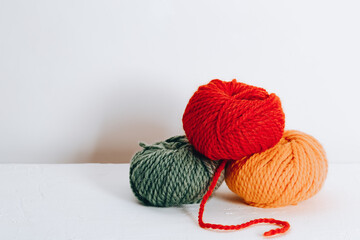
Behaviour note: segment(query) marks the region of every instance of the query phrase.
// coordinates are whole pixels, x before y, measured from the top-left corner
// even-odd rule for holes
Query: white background
[[[274,92],[281,98],[286,116],[286,128],[304,131],[316,137],[325,146],[330,162],[360,162],[359,96],[360,36],[359,26],[360,20],[358,1],[199,1],[117,1],[90,1],[68,0],[56,1],[0,0],[0,162],[7,163],[18,162],[29,163],[128,162],[135,151],[139,150],[138,141],[144,141],[150,143],[183,133],[181,118],[187,102],[198,86],[216,78],[227,80],[235,78],[246,83],[266,88],[270,92]]]

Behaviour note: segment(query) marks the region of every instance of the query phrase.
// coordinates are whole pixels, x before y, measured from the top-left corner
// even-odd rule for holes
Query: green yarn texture
[[[217,167],[219,165],[219,161],[210,160],[196,151],[185,136],[176,136],[163,141],[150,145],[140,144],[143,149],[135,154],[130,165],[130,183],[132,190],[137,198],[146,205],[161,207],[178,206],[184,204],[188,204],[199,203],[207,191]],[[220,186],[224,179],[224,170],[217,183],[215,190]]]

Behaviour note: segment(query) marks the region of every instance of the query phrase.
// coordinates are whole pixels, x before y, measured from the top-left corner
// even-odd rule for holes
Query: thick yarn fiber
[[[270,94],[264,89],[238,82],[234,79],[232,82],[227,82],[216,79],[205,85],[201,85],[191,98],[185,110],[183,117],[183,127],[187,137],[196,150],[213,160],[228,159],[238,160],[245,156],[264,151],[273,146],[279,141],[284,131],[285,117],[281,105],[280,99],[274,94]]]
[[[130,166],[130,185],[136,197],[145,204],[155,206],[162,207],[177,206],[183,204],[199,203],[205,194],[210,184],[217,167],[219,165],[218,161],[214,161],[210,160],[201,154],[196,152],[185,136],[178,136],[167,139],[166,141],[160,142],[150,145],[140,144],[144,149],[136,153],[132,159]],[[224,172],[223,170],[216,184],[216,189],[220,186],[224,179]]]
[[[228,188],[241,197],[247,203],[254,206],[266,208],[271,207],[279,207],[294,204],[309,198],[318,192],[321,188],[327,175],[328,166],[325,151],[318,141],[311,136],[298,131],[290,130],[292,131],[285,131],[283,136],[278,144],[264,152],[252,155],[244,158],[240,161],[229,161],[226,170],[226,181]]]

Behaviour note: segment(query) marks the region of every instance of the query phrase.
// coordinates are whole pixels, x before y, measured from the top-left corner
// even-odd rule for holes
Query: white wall
[[[359,1],[328,1],[324,0],[300,1],[144,1],[128,0],[91,1],[69,0],[55,1],[1,0],[0,5],[0,162],[62,163],[71,162],[127,162],[138,148],[138,141],[151,142],[164,139],[176,134],[183,134],[181,118],[187,102],[198,86],[216,78],[227,80],[235,78],[247,83],[263,87],[278,94],[282,100],[287,119],[287,128],[302,130],[317,137],[325,146],[330,162],[360,162],[359,96],[360,64]]]

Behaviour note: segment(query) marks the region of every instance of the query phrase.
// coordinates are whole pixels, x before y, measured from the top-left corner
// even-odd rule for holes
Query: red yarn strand
[[[264,233],[263,236],[272,236],[277,234],[284,233],[289,230],[290,226],[288,222],[274,219],[270,218],[261,218],[252,220],[248,222],[237,225],[224,225],[218,224],[204,223],[203,216],[205,205],[207,201],[211,195],[223,170],[224,170],[227,160],[222,160],[215,173],[213,179],[209,188],[207,192],[204,196],[200,205],[198,219],[199,224],[201,228],[207,228],[223,230],[238,230],[243,229],[256,224],[263,223],[267,223],[277,225],[281,227],[279,228],[273,229]]]

